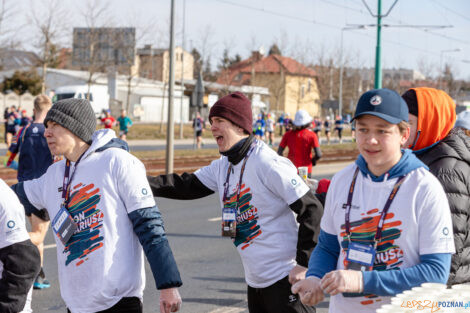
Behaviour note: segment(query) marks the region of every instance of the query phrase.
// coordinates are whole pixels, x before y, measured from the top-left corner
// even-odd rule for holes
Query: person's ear
[[[404,147],[405,142],[406,143],[410,136],[410,127],[407,127],[401,134],[400,146],[406,149],[408,147]]]

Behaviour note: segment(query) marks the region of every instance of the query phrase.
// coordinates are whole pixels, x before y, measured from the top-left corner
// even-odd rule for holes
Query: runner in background
[[[51,107],[52,103],[49,97],[45,95],[40,95],[35,98],[34,103],[33,114],[35,118],[33,122],[20,129],[14,139],[9,149],[10,155],[6,166],[10,166],[17,154],[19,154],[17,182],[21,182],[41,177],[53,162],[53,157],[48,147],[47,142],[44,136],[45,127],[43,123],[48,111]],[[50,218],[47,211],[43,207],[39,210],[30,210],[25,206],[26,215],[31,223],[31,232],[29,233],[31,240],[38,248],[41,259],[41,269],[34,282],[34,289],[44,289],[50,287],[50,283],[47,279],[43,270],[44,241],[50,222]]]
[[[342,117],[338,115],[335,121],[335,130],[337,131],[338,139],[338,140],[341,145],[342,141],[342,133],[344,125],[344,122]]]
[[[193,122],[192,127],[193,127],[196,140],[196,145],[197,149],[200,149],[203,143],[202,139],[202,135],[205,127],[205,123],[201,116],[199,112],[196,112],[196,116],[193,120]]]
[[[105,129],[111,129],[116,123],[116,122],[115,118],[111,115],[111,111],[109,109],[105,111],[105,115],[101,120],[101,122]]]
[[[317,115],[314,119],[312,124],[314,133],[316,134],[319,141],[320,141],[320,137],[322,126],[322,122],[321,120]]]
[[[267,114],[266,123],[266,135],[269,147],[274,145],[274,135],[276,123],[275,124],[275,119],[273,118],[271,113],[269,113]]]
[[[330,116],[326,116],[326,118],[323,124],[324,128],[325,135],[327,139],[327,144],[330,144],[330,139],[331,125]]]
[[[255,136],[258,140],[260,140],[264,141],[265,130],[266,128],[266,123],[262,116],[262,114],[258,114],[258,118],[255,122],[253,128],[253,132]]]
[[[132,126],[133,123],[131,119],[127,116],[126,112],[127,111],[123,109],[122,108],[120,117],[117,120],[119,124],[119,135],[120,139],[125,140],[128,132],[128,128]]]
[[[302,167],[308,167],[308,176],[312,178],[312,166],[315,166],[317,162],[321,157],[320,145],[317,137],[315,133],[309,129],[312,122],[311,116],[304,110],[299,110],[296,114],[293,122],[294,128],[290,131],[285,133],[278,148],[278,154],[282,156],[285,148],[289,148],[288,157],[297,168]],[[312,148],[314,152],[312,156]]]

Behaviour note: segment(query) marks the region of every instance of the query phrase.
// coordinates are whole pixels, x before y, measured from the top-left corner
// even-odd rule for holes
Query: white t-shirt
[[[0,178],[0,195],[1,193],[0,202],[0,248],[4,248],[13,244],[30,239],[26,229],[25,220],[25,214],[24,209],[12,189]],[[31,310],[30,301],[27,301],[23,312],[32,312]],[[0,260],[0,277],[2,276],[3,268],[3,264]],[[29,296],[29,300],[31,291],[30,289]]]
[[[155,202],[147,180],[144,165],[136,158],[120,148],[109,148],[101,152],[91,152],[106,143],[115,136],[113,131],[99,130],[93,136],[93,143],[77,166],[72,165],[70,173],[75,172],[71,185],[71,196],[69,210],[78,227],[66,246],[56,236],[59,275],[61,294],[68,308],[74,313],[86,313],[104,310],[114,305],[123,297],[142,297],[145,284],[145,276],[143,264],[143,251],[127,213],[143,208],[153,207]],[[65,159],[50,166],[46,173],[40,178],[24,182],[24,188],[28,199],[36,208],[46,208],[52,220],[58,212],[62,201],[62,188],[65,166]]]
[[[295,265],[298,228],[293,212],[288,206],[306,194],[309,189],[298,175],[296,169],[288,159],[277,155],[274,151],[261,141],[256,141],[254,148],[246,163],[241,187],[239,213],[237,217],[237,236],[234,243],[239,251],[244,266],[246,282],[250,286],[256,288],[263,288],[269,286],[286,276]],[[214,161],[208,166],[200,169],[195,174],[202,183],[210,189],[219,193],[221,206],[220,215],[223,204],[224,185],[229,165],[227,157],[223,157]],[[229,180],[228,203],[236,203],[237,195],[237,189],[243,160],[234,166]]]
[[[429,172],[423,168],[419,168],[408,173],[390,207],[385,220],[382,236],[382,241],[378,244],[374,266],[374,270],[389,270],[397,268],[407,268],[420,263],[419,256],[424,254],[451,253],[455,252],[450,211],[446,196],[438,180]],[[351,231],[353,240],[359,236],[364,240],[373,239],[382,210],[398,178],[389,179],[383,182],[373,182],[369,177],[365,177],[359,172],[355,186],[350,215]],[[327,233],[336,235],[341,248],[340,255],[337,264],[337,269],[344,269],[346,253],[344,249],[347,242],[345,235],[345,210],[342,206],[347,203],[348,193],[356,166],[352,164],[336,174],[333,178],[327,194],[324,214],[321,221],[321,229]],[[339,313],[362,312],[360,313],[374,312],[382,305],[390,302],[390,297],[377,296],[367,297],[344,297],[342,293],[331,297],[329,312]]]

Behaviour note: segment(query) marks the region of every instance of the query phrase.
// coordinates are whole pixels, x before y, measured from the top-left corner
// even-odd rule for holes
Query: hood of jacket
[[[128,144],[124,141],[116,137],[114,130],[110,129],[101,129],[94,132],[92,136],[92,143],[88,149],[83,156],[83,160],[84,159],[94,152],[101,152],[107,149],[112,148],[119,148],[124,150],[129,151]]]
[[[385,173],[380,176],[376,176],[369,170],[366,162],[362,155],[360,155],[355,162],[364,176],[369,176],[373,182],[381,182],[390,179],[405,175],[414,170],[421,167],[428,169],[428,167],[413,154],[411,150],[406,149],[402,151],[402,156],[397,164],[394,165],[389,171]]]
[[[449,95],[443,91],[432,88],[424,87],[417,88],[413,88],[416,94],[418,106],[418,116],[416,138],[412,150],[418,153],[422,150],[431,147],[444,138],[454,126],[456,119],[455,103]]]

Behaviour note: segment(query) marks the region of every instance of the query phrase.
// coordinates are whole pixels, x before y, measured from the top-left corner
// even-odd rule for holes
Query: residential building
[[[251,57],[247,59],[237,63],[222,71],[216,82],[223,85],[232,86],[249,85],[260,86],[268,88],[270,93],[269,100],[269,110],[278,112],[279,113],[284,112],[288,113],[292,116],[300,109],[306,110],[313,116],[319,115],[320,111],[320,98],[316,80],[317,76],[316,72],[312,69],[291,58],[275,54],[264,56],[259,52],[253,52]]]
[[[137,49],[137,57],[136,57],[139,76],[164,82],[168,82],[169,78],[169,74],[170,54],[168,49],[160,49],[154,48],[150,45],[146,45],[141,49]],[[191,53],[182,49],[182,47],[177,46],[175,49],[175,58],[174,62],[175,70],[175,80],[180,81],[184,70],[183,76],[184,80],[192,80],[194,77],[193,73],[194,59]]]

